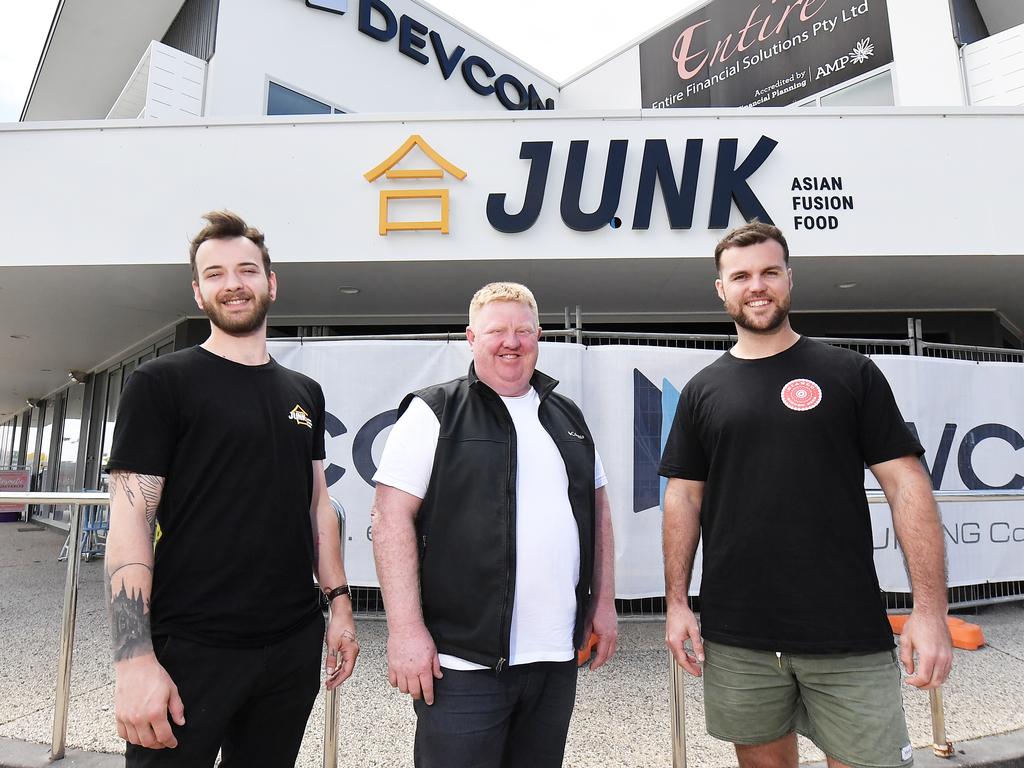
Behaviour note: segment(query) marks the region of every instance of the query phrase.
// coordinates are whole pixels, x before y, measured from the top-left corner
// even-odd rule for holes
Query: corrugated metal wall
[[[186,0],[161,42],[206,61],[210,60],[215,51],[216,34],[219,0]]]

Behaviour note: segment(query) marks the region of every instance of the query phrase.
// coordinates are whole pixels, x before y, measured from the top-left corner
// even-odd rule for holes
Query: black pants
[[[179,745],[175,748],[155,750],[127,744],[125,765],[129,768],[148,766],[195,768],[213,766],[218,750],[222,750],[222,768],[293,767],[319,686],[324,632],[323,620],[318,616],[299,631],[274,645],[258,648],[221,648],[194,643],[174,637],[156,641],[157,657],[177,686],[184,705],[185,725],[180,727],[170,721]]]
[[[413,702],[417,717],[414,755],[416,768],[558,768],[562,763],[567,732],[575,701],[577,667],[574,659],[567,662],[543,662],[509,667],[497,676],[493,670],[463,671],[443,669],[444,679],[434,681],[435,701],[430,707],[420,701]]]

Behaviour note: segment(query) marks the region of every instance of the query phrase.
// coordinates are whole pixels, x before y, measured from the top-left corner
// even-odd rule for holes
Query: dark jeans
[[[317,617],[299,631],[274,645],[255,648],[225,648],[208,646],[172,637],[155,641],[157,656],[177,686],[184,705],[185,725],[180,727],[170,721],[179,745],[174,749],[154,750],[127,744],[125,765],[129,768],[148,766],[195,768],[213,766],[217,753],[222,750],[222,768],[293,768],[312,706],[319,690],[324,631],[323,618]]]
[[[444,679],[434,681],[435,701],[430,707],[420,701],[413,702],[417,717],[414,755],[416,768],[559,768],[562,764],[567,731],[575,700],[577,668],[575,659],[565,662],[543,662],[509,667],[497,676],[493,670],[463,671],[443,669]]]

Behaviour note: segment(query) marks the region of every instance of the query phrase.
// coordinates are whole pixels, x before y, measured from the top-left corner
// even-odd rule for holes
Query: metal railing
[[[0,503],[23,504],[57,504],[70,506],[69,542],[76,542],[69,550],[76,556],[68,555],[63,604],[50,757],[53,762],[65,758],[71,677],[78,598],[79,566],[82,556],[76,544],[81,541],[83,530],[82,505],[110,506],[107,492],[94,491],[73,493],[15,492],[0,492]],[[339,688],[325,693],[324,768],[337,768],[338,701]],[[345,548],[345,511],[335,499],[330,498],[338,519],[341,550],[343,559]]]
[[[323,768],[336,768],[338,751],[338,724],[340,687],[325,692],[323,763]],[[332,496],[330,500],[337,517],[342,561],[344,561],[346,542],[346,514],[342,505]]]
[[[1001,362],[1024,363],[1024,350],[1005,348],[950,344],[920,341],[918,345],[918,354],[922,356],[979,362]]]
[[[66,737],[75,628],[77,609],[79,566],[81,557],[67,557],[67,572],[65,582],[55,698],[55,704],[52,731],[50,760],[64,759],[66,748]],[[27,504],[67,504],[71,506],[69,540],[76,543],[80,541],[82,533],[81,504],[108,505],[110,500],[106,492],[56,493],[40,493],[0,492],[0,503]]]

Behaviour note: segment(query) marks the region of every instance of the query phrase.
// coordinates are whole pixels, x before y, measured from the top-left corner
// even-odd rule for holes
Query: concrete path
[[[50,766],[47,756],[52,725],[61,605],[66,564],[55,562],[64,536],[49,529],[18,523],[0,523],[0,766]],[[645,768],[671,765],[668,692],[668,663],[661,622],[622,622],[618,655],[599,673],[582,672],[565,761],[566,768]],[[981,624],[989,644],[977,652],[956,651],[953,675],[944,690],[947,734],[959,751],[953,760],[933,762],[929,754],[916,753],[919,767],[986,765],[1001,768],[1024,768],[1024,603],[981,608],[970,620]],[[124,750],[112,724],[113,683],[102,589],[102,561],[82,563],[68,736],[69,753],[64,765],[98,768],[124,764],[115,754]],[[387,686],[384,655],[385,629],[383,622],[368,620],[358,623],[362,652],[354,677],[344,686],[341,698],[339,766],[410,766],[414,718],[409,700]],[[736,765],[732,748],[705,735],[700,682],[686,688],[687,754],[690,768],[713,768]],[[927,694],[908,688],[904,700],[914,747],[929,746],[931,737]],[[312,768],[322,765],[323,697],[316,703],[297,766]],[[807,742],[800,741],[803,761],[821,761],[824,756]]]

